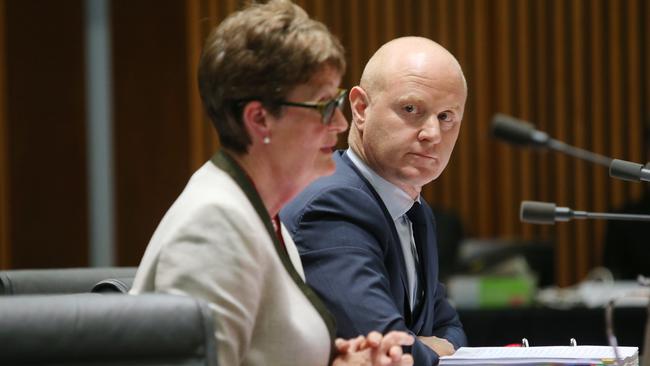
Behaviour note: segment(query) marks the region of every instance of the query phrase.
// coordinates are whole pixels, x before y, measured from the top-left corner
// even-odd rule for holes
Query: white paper
[[[441,357],[440,365],[487,365],[491,364],[514,365],[534,365],[538,363],[577,364],[597,364],[603,361],[613,361],[615,357],[613,349],[607,346],[550,346],[548,347],[460,347],[453,356]],[[618,347],[619,355],[626,365],[638,365],[638,347]]]

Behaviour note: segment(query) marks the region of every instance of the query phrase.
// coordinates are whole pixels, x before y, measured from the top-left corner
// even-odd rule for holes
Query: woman
[[[303,10],[288,1],[273,0],[264,5],[255,5],[229,16],[208,38],[199,64],[199,84],[202,100],[219,135],[222,150],[193,174],[185,189],[163,218],[149,244],[135,279],[132,294],[153,291],[190,295],[208,300],[215,314],[219,361],[221,365],[290,365],[413,364],[410,355],[402,355],[400,345],[412,344],[412,337],[398,331],[383,337],[376,333],[349,341],[337,340],[335,346],[331,341],[335,333],[333,320],[318,297],[304,282],[304,275],[296,247],[277,217],[280,208],[313,180],[334,170],[331,154],[339,134],[347,129],[347,123],[340,110],[347,93],[338,89],[345,66],[341,44],[322,24],[309,18]]]

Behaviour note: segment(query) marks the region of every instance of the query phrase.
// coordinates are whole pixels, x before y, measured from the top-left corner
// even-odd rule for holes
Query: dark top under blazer
[[[409,307],[407,278],[401,245],[394,223],[380,197],[342,150],[334,153],[336,172],[331,176],[322,178],[313,183],[281,211],[281,218],[288,229],[299,249],[307,281],[325,301],[337,321],[337,336],[349,338],[375,330],[385,333],[391,330],[404,330],[420,336],[435,336],[447,339],[457,348],[466,345],[466,338],[456,311],[447,301],[443,285],[438,282],[438,263],[433,214],[429,206],[423,202],[427,218],[428,244],[422,248],[422,263],[425,276],[425,293],[420,305],[412,313]],[[427,365],[438,364],[438,355],[416,338],[412,351],[416,365]]]

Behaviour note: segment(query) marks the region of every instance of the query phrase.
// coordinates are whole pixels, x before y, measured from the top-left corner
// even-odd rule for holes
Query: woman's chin
[[[335,169],[335,165],[333,161],[334,160],[328,159],[330,160],[326,162],[322,162],[318,167],[314,169],[311,175],[311,181],[308,183],[311,183],[316,180],[322,177],[331,175],[334,173]]]

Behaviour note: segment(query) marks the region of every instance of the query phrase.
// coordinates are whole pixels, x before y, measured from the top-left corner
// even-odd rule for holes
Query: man
[[[416,365],[436,365],[440,356],[452,354],[455,349],[465,344],[466,339],[456,312],[446,300],[443,286],[438,281],[438,266],[433,213],[427,204],[420,196],[422,186],[437,178],[445,168],[458,136],[467,94],[467,86],[459,63],[448,51],[431,40],[417,37],[404,37],[388,42],[373,55],[364,69],[360,84],[352,89],[349,97],[353,116],[348,141],[351,149],[336,152],[334,156],[337,167],[334,175],[317,180],[284,208],[281,217],[299,248],[308,283],[320,294],[337,319],[338,336],[348,337],[375,329],[384,332],[391,330],[407,330],[418,336],[412,352]]]

